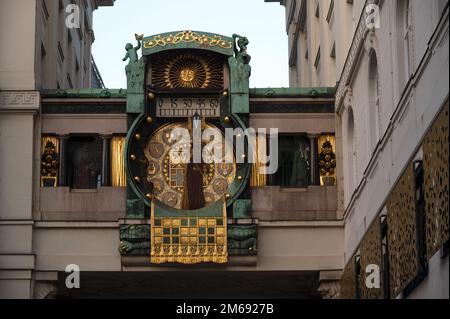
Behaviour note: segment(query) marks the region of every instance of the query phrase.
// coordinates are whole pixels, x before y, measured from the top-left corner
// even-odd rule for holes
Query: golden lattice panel
[[[423,143],[424,163],[424,182],[426,210],[426,224],[427,256],[429,260],[449,239],[449,172],[448,168],[449,162],[449,108],[448,103],[441,112],[438,118],[426,137]]]
[[[227,260],[227,231],[226,218],[206,218],[190,217],[182,218],[164,217],[152,219],[151,258],[152,263],[176,263],[190,264],[204,262],[225,263]]]
[[[341,298],[344,299],[355,299],[356,297],[356,280],[355,275],[356,277],[355,270],[355,257],[352,257],[348,263],[344,270],[344,272],[341,278]]]
[[[389,252],[390,274],[390,289],[392,298],[398,296],[418,273],[418,267],[416,241],[416,218],[413,171],[413,164],[411,163],[390,195],[387,202],[388,218],[388,238]]]
[[[367,266],[372,264],[380,266],[380,272],[382,271],[381,267],[382,263],[381,252],[380,224],[379,220],[377,217],[374,223],[370,227],[368,231],[364,237],[360,245],[361,267],[362,271],[361,288],[361,297],[364,299],[379,299],[383,298],[383,290],[382,285],[378,290],[377,288],[371,289],[367,288],[366,283],[366,274],[365,270]]]

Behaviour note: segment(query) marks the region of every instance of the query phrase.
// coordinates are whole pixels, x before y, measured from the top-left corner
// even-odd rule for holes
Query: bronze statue
[[[140,35],[135,34],[135,37],[138,42],[138,44],[135,48],[131,43],[127,43],[125,47],[125,49],[127,52],[124,58],[123,57],[123,61],[126,61],[128,58],[129,60],[129,64],[131,64],[137,62],[138,62],[138,56],[137,52],[141,47],[141,41],[143,37],[144,36]]]

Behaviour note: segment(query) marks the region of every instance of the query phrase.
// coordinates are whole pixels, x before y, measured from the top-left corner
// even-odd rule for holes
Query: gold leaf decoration
[[[182,31],[174,35],[172,34],[167,36],[157,35],[151,40],[144,42],[144,49],[150,49],[158,46],[163,47],[170,45],[175,45],[181,42],[190,43],[194,42],[198,44],[207,46],[212,47],[218,47],[226,49],[232,48],[232,42],[223,40],[221,36],[217,35],[209,36],[205,34],[199,34],[195,32],[191,31]]]
[[[182,51],[171,54],[157,55],[152,59],[152,84],[158,89],[207,89],[205,88],[220,89],[223,87],[223,60],[220,55],[198,51],[194,54],[186,51]]]

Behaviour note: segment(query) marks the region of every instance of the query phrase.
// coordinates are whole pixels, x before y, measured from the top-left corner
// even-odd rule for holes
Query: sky
[[[250,80],[250,87],[288,87],[288,40],[285,27],[285,8],[278,3],[266,3],[262,0],[116,0],[114,7],[101,7],[94,12],[94,21],[95,41],[93,45],[93,55],[106,87],[111,88],[126,88],[126,80],[124,68],[126,64],[122,59],[126,53],[124,48],[126,43],[131,42],[135,45],[134,33],[148,36],[172,31],[187,30],[202,31],[229,36],[235,33],[249,38],[248,52],[251,56],[252,74]]]

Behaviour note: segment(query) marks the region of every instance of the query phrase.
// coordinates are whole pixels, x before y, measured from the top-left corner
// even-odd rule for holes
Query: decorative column
[[[310,165],[311,181],[311,185],[315,186],[320,185],[320,175],[318,157],[318,135],[307,135],[310,140]]]
[[[101,136],[103,143],[102,165],[102,177],[101,186],[106,187],[111,186],[111,144],[112,136],[110,135],[104,135],[106,136]]]
[[[70,137],[69,135],[63,135],[65,136],[60,136],[59,155],[59,185],[57,186],[65,187],[69,186],[68,184],[67,167],[68,153],[67,155],[68,149],[68,141]]]

